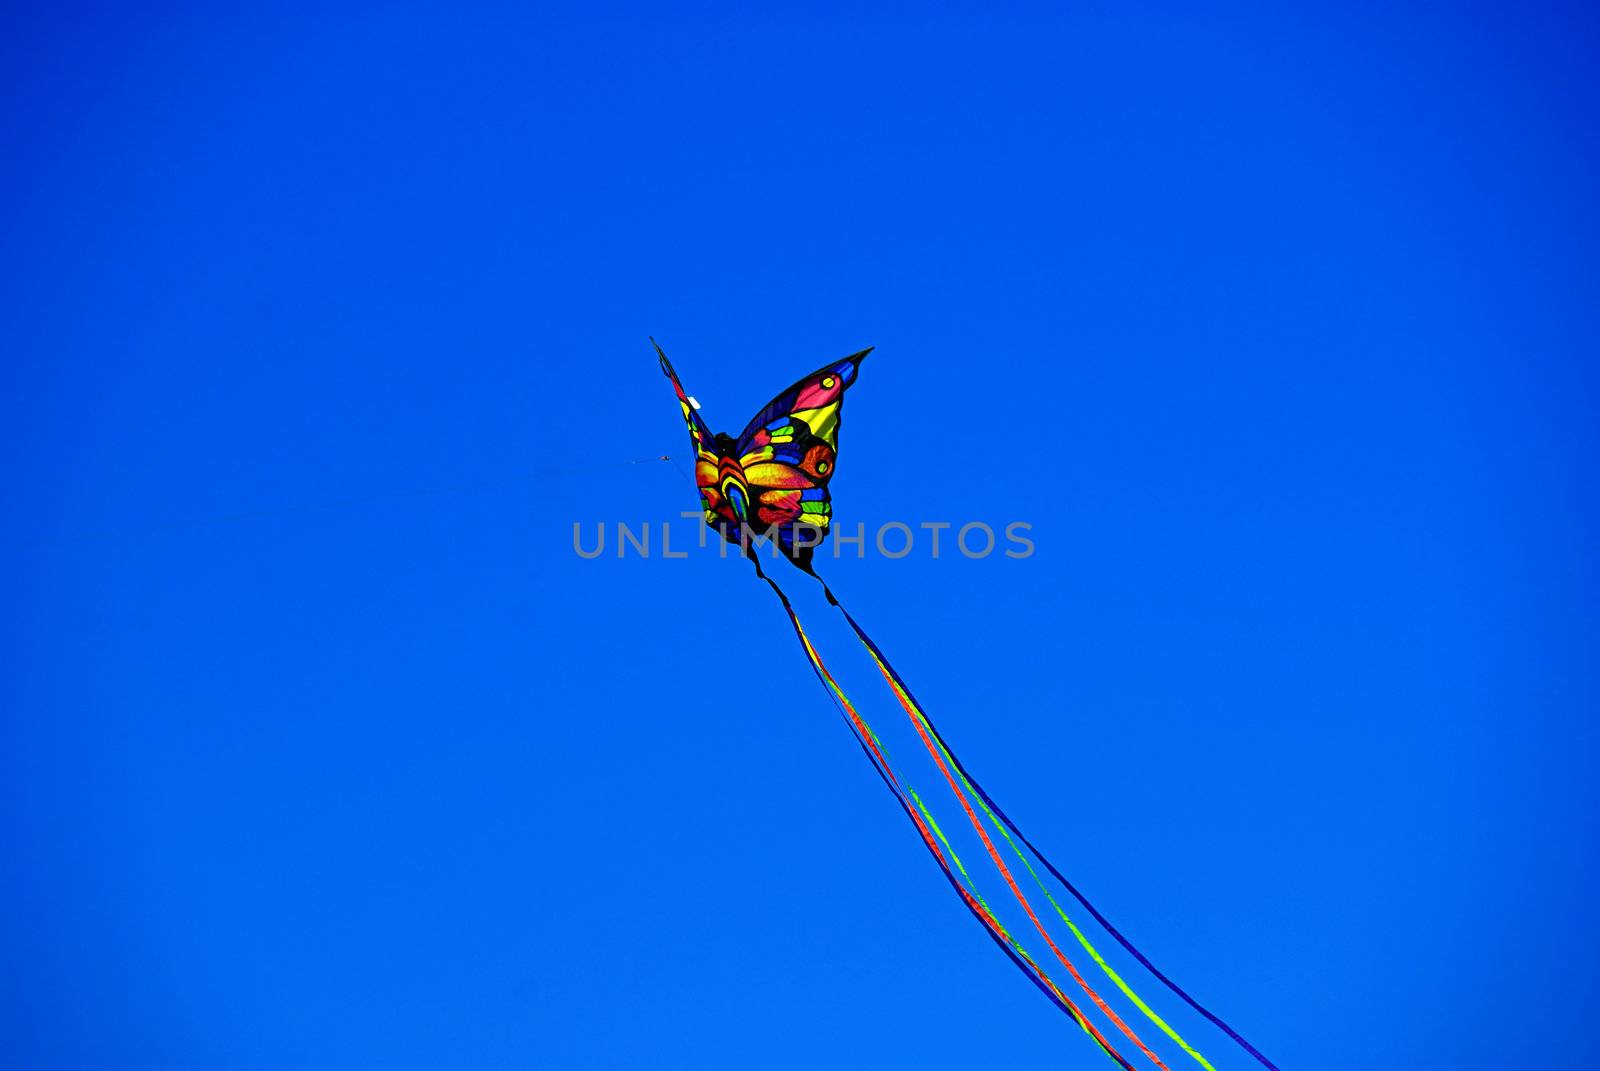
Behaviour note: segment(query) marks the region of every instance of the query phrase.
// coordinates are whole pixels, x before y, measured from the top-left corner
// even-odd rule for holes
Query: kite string
[[[1077,926],[1062,907],[1009,832],[980,797],[978,802],[991,824],[1006,842],[1057,914],[1087,953],[1125,996],[1152,1022],[1207,1071],[1215,1071],[1212,1065],[1139,996],[1111,966]],[[953,758],[940,741],[940,747],[948,759]],[[971,785],[963,776],[962,780],[970,790]]]
[[[1160,1059],[1088,983],[1053,939],[1016,882],[1012,874],[999,854],[947,764],[925,728],[926,723],[907,700],[903,692],[896,688],[894,693],[910,718],[924,746],[939,768],[993,862],[1018,903],[1050,949],[1092,1001],[1122,1033],[1162,1071],[1169,1071]],[[884,673],[886,680],[894,687],[893,679]]]
[[[29,544],[27,549],[42,549],[107,539],[201,529],[237,523],[272,519],[300,514],[329,512],[364,506],[387,504],[422,498],[466,494],[521,486],[536,480],[557,480],[574,473],[600,471],[668,461],[683,472],[671,455],[663,455],[577,465],[544,466],[518,475],[466,483],[394,490],[365,495],[288,504],[159,522],[130,524],[98,530],[66,534]]]
[[[1042,893],[1085,950],[1125,995],[1156,1025],[1208,1071],[1214,1071],[1211,1065],[1179,1035],[1132,990],[1107,962],[1061,907],[1028,859],[990,809],[980,798],[979,805],[991,823],[1022,863]],[[884,669],[883,662],[873,655],[874,661],[917,728],[930,752],[950,779],[950,772],[944,765],[944,760],[955,761],[942,740],[938,741],[938,752],[934,752],[924,728],[928,723],[922,712]],[[1166,1067],[1137,1037],[1131,1030],[1087,985],[1074,969],[1073,975],[1095,1000],[1097,1004],[1142,1051],[1160,1066]],[[967,814],[982,837],[983,832],[968,806]],[[1066,959],[1046,934],[1046,940],[1065,963]],[[1011,876],[995,856],[995,860],[1010,883]],[[961,780],[970,791],[971,785],[963,773]],[[961,796],[952,778],[952,788]],[[967,801],[962,797],[962,805],[967,808]],[[1021,898],[1013,883],[1012,889]],[[1034,918],[1035,925],[1039,926],[1038,920]]]
[[[916,794],[895,775],[879,740],[845,695],[823,663],[804,630],[792,605],[777,583],[765,575],[752,557],[758,575],[769,584],[782,605],[813,670],[841,711],[863,751],[918,830],[925,846],[971,913],[982,923],[990,936],[1025,974],[1060,1008],[1065,1012],[1125,1071],[1134,1071],[1130,1065],[1005,928],[974,889],[969,891],[952,871],[939,847],[942,841],[952,858],[956,858],[942,832],[935,838],[928,827],[934,824]],[[961,875],[970,882],[970,876],[956,859]],[[915,804],[907,803],[907,792]]]
[[[833,593],[826,583],[817,577],[829,602],[839,610],[898,695],[908,701],[916,719],[923,723],[987,811],[999,819],[1113,938],[1160,982],[1227,1035],[1271,1071],[1279,1071],[1276,1065],[1227,1023],[1201,1004],[1162,972],[1113,925],[1072,882],[1068,880],[1032,842],[965,768],[887,657]],[[1146,1015],[1205,1067],[1211,1066],[1137,997],[1091,947],[1091,952],[1117,985]],[[1076,934],[1078,930],[1062,912],[1062,916]],[[1079,936],[1087,948],[1089,942]]]

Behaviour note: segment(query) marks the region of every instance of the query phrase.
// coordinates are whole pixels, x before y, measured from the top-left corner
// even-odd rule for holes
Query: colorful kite
[[[835,471],[843,400],[870,348],[834,362],[799,380],[758,412],[738,437],[712,433],[658,345],[661,368],[672,383],[695,450],[694,473],[707,524],[742,550],[779,599],[811,667],[834,700],[854,736],[919,833],[924,844],[965,905],[1010,959],[1122,1069],[1134,1068],[1091,1017],[1034,953],[1000,921],[921,796],[894,770],[883,743],[828,671],[782,588],[761,570],[755,540],[765,538],[795,565],[818,580],[829,603],[838,609],[888,684],[1003,883],[1051,955],[1109,1025],[1162,1071],[1171,1070],[1089,983],[1057,941],[1017,879],[1017,865],[1083,951],[1138,1012],[1188,1056],[1210,1071],[1214,1066],[1142,999],[1103,957],[1057,899],[1034,864],[1039,864],[1144,969],[1271,1071],[1278,1068],[1245,1039],[1161,972],[1042,854],[966,769],[886,656],[813,569],[814,552],[828,534],[832,511],[828,485]]]

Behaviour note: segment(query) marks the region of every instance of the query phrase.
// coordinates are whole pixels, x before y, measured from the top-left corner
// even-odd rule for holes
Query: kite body
[[[812,555],[827,536],[832,514],[828,485],[835,471],[844,396],[870,348],[824,366],[782,392],[755,415],[737,438],[724,433],[713,434],[659,346],[655,347],[663,370],[674,386],[695,452],[695,481],[701,497],[705,521],[727,541],[749,550],[751,536],[767,535],[793,563],[810,573]]]

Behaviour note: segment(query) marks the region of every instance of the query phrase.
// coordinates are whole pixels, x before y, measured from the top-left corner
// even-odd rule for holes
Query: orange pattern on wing
[[[744,471],[748,481],[753,488],[795,490],[811,488],[817,486],[817,481],[801,469],[789,464],[773,462],[762,462],[745,467]]]

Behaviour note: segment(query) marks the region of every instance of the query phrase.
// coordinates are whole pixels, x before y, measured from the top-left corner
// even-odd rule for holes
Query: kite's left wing
[[[659,345],[652,337],[651,342],[657,352],[662,370],[672,383],[695,450],[695,482],[701,492],[703,507],[709,513],[714,512],[719,462],[713,434],[699,413],[695,403],[685,391],[672,366]]]

